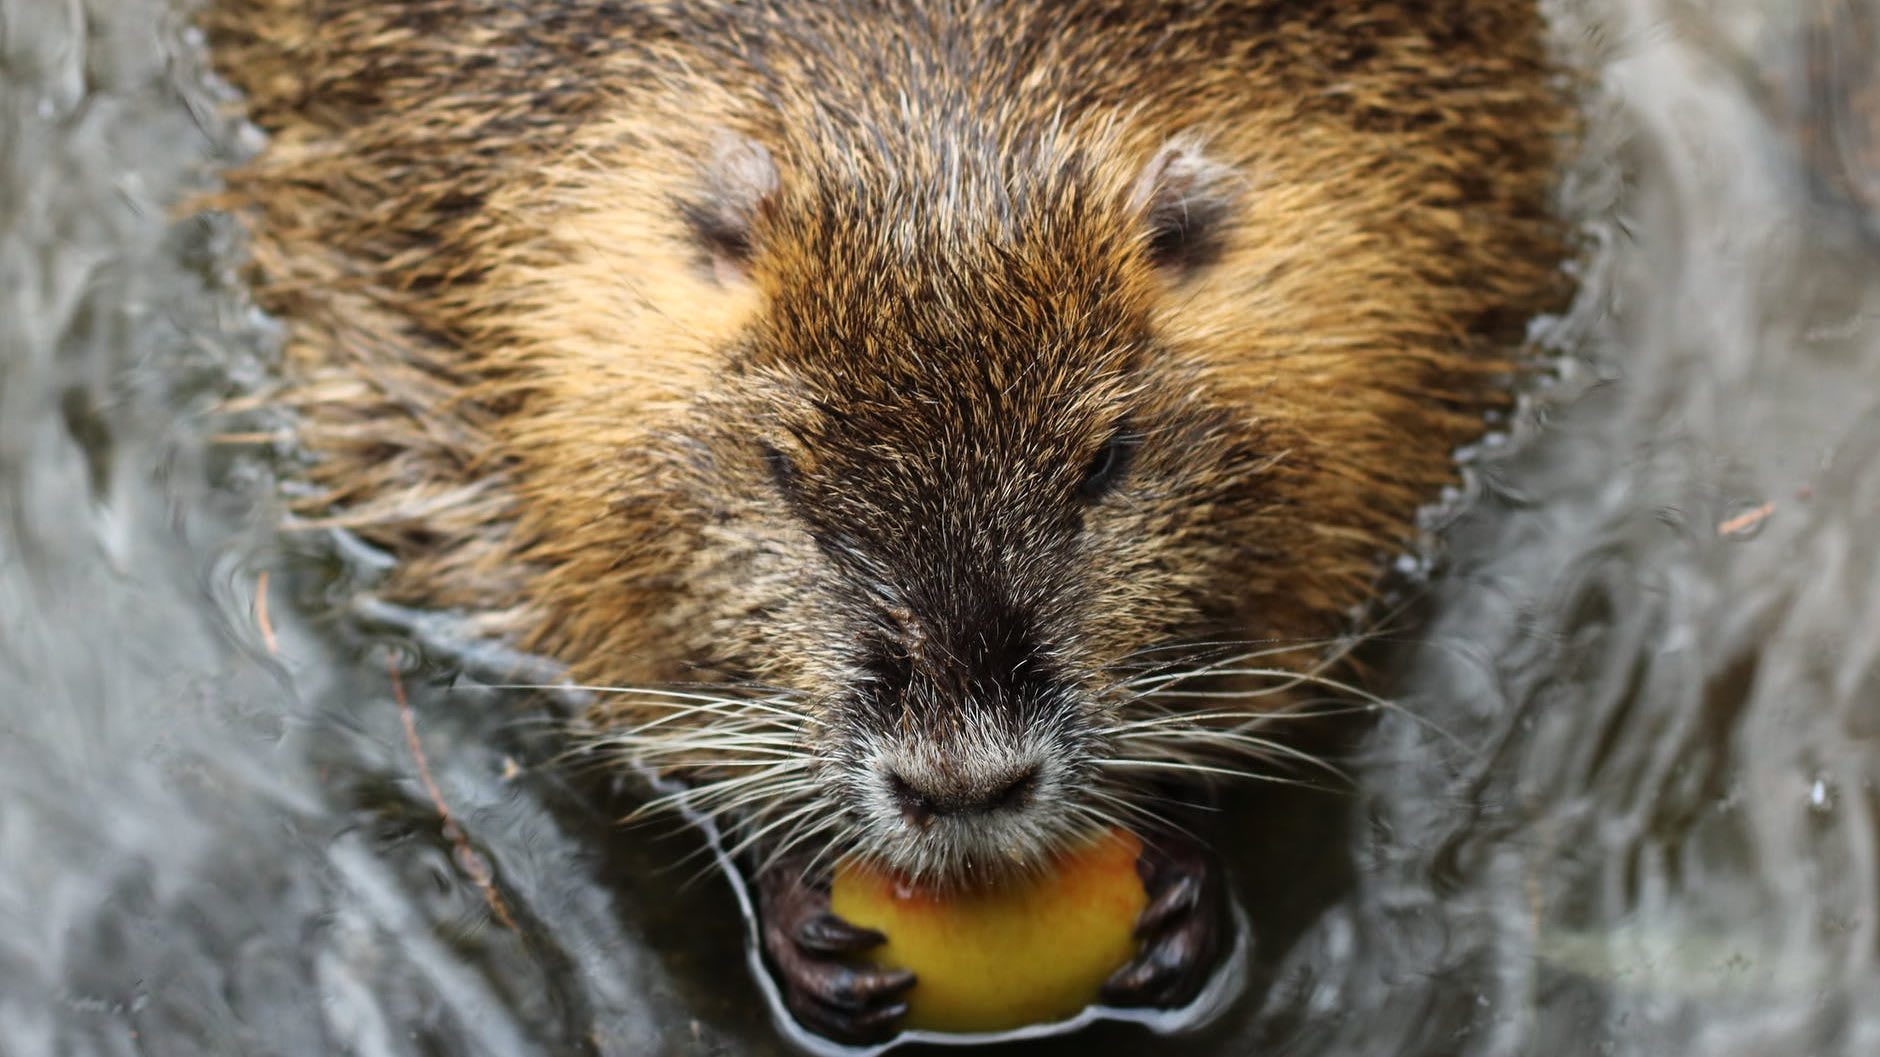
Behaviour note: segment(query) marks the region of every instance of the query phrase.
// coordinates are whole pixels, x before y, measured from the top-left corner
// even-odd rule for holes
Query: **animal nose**
[[[895,770],[887,771],[887,781],[892,797],[906,819],[916,826],[924,827],[937,817],[979,815],[1022,808],[1030,801],[1038,782],[1039,768],[1034,764],[989,780],[976,783],[937,782],[911,777]]]

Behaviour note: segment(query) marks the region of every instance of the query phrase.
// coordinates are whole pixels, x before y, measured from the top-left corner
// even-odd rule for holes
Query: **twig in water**
[[[1719,524],[1717,530],[1719,535],[1727,536],[1740,535],[1756,527],[1773,514],[1776,508],[1774,502],[1767,502],[1740,515],[1731,518]]]
[[[269,619],[268,600],[269,570],[264,569],[259,572],[257,580],[254,607],[255,618],[263,639],[265,647],[270,656],[278,656],[278,641]]]
[[[398,671],[396,655],[388,654],[388,667],[395,701],[398,707],[407,743],[414,758],[420,779],[442,822],[443,833],[451,841],[458,864],[482,891],[491,910],[501,923],[512,931],[519,931],[495,886],[489,865],[470,843],[466,835],[453,818],[432,776],[418,736],[414,712],[409,703]]]

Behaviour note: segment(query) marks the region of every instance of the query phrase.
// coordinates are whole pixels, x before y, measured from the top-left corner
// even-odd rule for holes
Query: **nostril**
[[[1035,764],[1025,769],[1001,787],[995,789],[986,802],[985,809],[990,811],[1023,807],[1031,798],[1038,784],[1039,770]]]
[[[915,787],[897,772],[889,771],[886,776],[891,795],[904,816],[916,826],[924,826],[938,812],[938,806],[933,798]]]

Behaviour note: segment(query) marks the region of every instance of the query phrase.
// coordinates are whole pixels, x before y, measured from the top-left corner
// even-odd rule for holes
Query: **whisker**
[[[618,707],[602,710],[601,715],[611,717],[628,715],[645,707],[664,709],[664,713],[655,718],[643,720],[635,726],[648,726],[673,722],[681,719],[702,716],[722,717],[756,729],[771,727],[786,730],[799,729],[806,725],[807,717],[787,711],[762,708],[763,703],[753,700],[728,699],[715,703],[648,701],[638,702],[635,708]]]
[[[1119,769],[1168,771],[1182,773],[1194,773],[1253,780],[1323,790],[1314,783],[1258,772],[1213,765],[1171,760],[1114,759],[1097,762],[1099,766]]]
[[[729,737],[744,738],[764,735],[780,737],[794,734],[801,738],[807,730],[789,731],[767,725],[743,723],[727,717],[700,718],[699,713],[680,713],[633,725],[598,726],[574,736],[585,744],[605,743],[650,742],[656,738],[663,739],[701,736],[708,732]],[[700,720],[698,724],[688,729],[685,720]]]
[[[826,818],[814,825],[804,827],[779,842],[777,846],[760,864],[756,872],[761,873],[768,871],[786,858],[790,852],[808,841],[814,840],[828,833],[836,827],[836,823]]]
[[[1237,720],[1245,723],[1263,725],[1285,719],[1308,719],[1375,712],[1378,706],[1370,703],[1323,709],[1310,707],[1321,704],[1339,704],[1339,699],[1312,699],[1295,708],[1274,709],[1214,710],[1192,712],[1170,709],[1151,716],[1117,722],[1100,729],[1104,737],[1135,730],[1168,726],[1191,725],[1199,726],[1218,720]]]
[[[1390,704],[1385,699],[1347,682],[1312,672],[1304,672],[1270,668],[1229,668],[1212,671],[1209,675],[1223,677],[1267,677],[1281,680],[1277,684],[1251,691],[1237,692],[1161,690],[1153,691],[1153,696],[1161,697],[1178,696],[1235,696],[1250,697],[1267,696],[1303,684],[1319,686],[1349,694],[1358,699],[1385,705]]]
[[[725,743],[713,741],[676,741],[671,744],[643,744],[616,740],[601,743],[601,747],[622,750],[621,754],[649,762],[675,756],[691,756],[703,750],[721,750],[731,747]],[[814,758],[812,754],[797,748],[787,748],[764,745],[740,745],[738,755],[744,757],[763,757],[739,759],[724,755],[708,757],[699,761],[700,765],[715,767],[738,767],[761,766],[773,759],[805,760]]]
[[[689,785],[654,798],[639,805],[627,817],[627,821],[673,807],[709,815],[717,812],[704,810],[705,806],[754,786],[762,793],[782,790],[785,782],[793,778],[808,785],[812,779],[797,774],[804,769],[799,766],[778,764],[773,770],[759,771],[696,785]]]
[[[1171,831],[1197,841],[1201,840],[1190,828],[1179,823],[1166,813],[1154,810],[1138,800],[1146,791],[1138,793],[1137,798],[1124,797],[1115,793],[1097,793],[1095,799],[1121,810],[1125,816],[1139,821],[1145,829],[1152,830],[1159,829]],[[1171,803],[1181,803],[1165,797],[1154,797],[1159,800],[1166,800]],[[1182,804],[1187,807],[1192,805]]]
[[[821,843],[820,847],[809,859],[804,868],[804,876],[810,876],[828,859],[832,862],[860,842],[861,836],[854,824],[844,820],[829,823],[829,829],[834,832],[830,839]]]
[[[715,701],[720,700],[741,700],[737,698],[728,698],[721,694],[707,694],[699,691],[723,685],[727,688],[735,688],[735,684],[691,684],[695,689],[679,689],[669,686],[614,686],[595,684],[569,683],[551,684],[539,683],[535,684],[488,684],[486,689],[501,690],[577,690],[586,692],[616,694],[635,694],[682,699]],[[787,692],[771,696],[788,696]]]
[[[1133,818],[1155,827],[1168,827],[1187,832],[1163,814],[1146,805],[1135,800],[1099,790],[1092,790],[1087,793],[1092,800],[1115,809],[1124,817]]]
[[[726,850],[727,857],[735,859],[764,837],[783,825],[798,821],[816,812],[824,810],[824,805],[816,800],[802,805],[745,835],[734,845]]]
[[[1136,677],[1118,684],[1119,688],[1128,688],[1146,683],[1156,683],[1207,676],[1218,673],[1227,666],[1261,658],[1323,647],[1341,640],[1323,639],[1293,642],[1208,660],[1197,667],[1192,665],[1177,670],[1167,669],[1160,672]],[[1310,670],[1316,671],[1332,666],[1349,651],[1339,651],[1323,659]]]
[[[1326,760],[1299,749],[1270,739],[1260,738],[1244,732],[1225,730],[1171,730],[1139,735],[1123,735],[1120,739],[1153,745],[1189,741],[1211,746],[1235,746],[1245,753],[1247,749],[1258,750],[1257,755],[1271,762],[1295,761],[1326,771],[1349,785],[1356,785],[1355,780],[1345,771]]]
[[[784,703],[800,699],[801,695],[788,693],[774,693],[764,697],[741,697],[659,687],[615,687],[580,684],[497,684],[488,689],[513,690],[575,690],[618,697],[628,696],[653,699],[642,703],[654,707],[681,707],[666,702],[685,702],[698,705],[701,710],[710,711],[715,709],[740,710],[769,713],[788,723],[802,723],[802,713],[782,707]]]
[[[1274,677],[1285,681],[1269,687],[1242,692],[1188,691],[1157,691],[1138,700],[1173,699],[1252,699],[1283,692],[1302,684],[1314,685],[1349,694],[1366,704],[1366,710],[1385,710],[1404,716],[1459,748],[1466,748],[1466,742],[1432,719],[1404,707],[1400,704],[1378,696],[1347,682],[1322,676],[1290,672],[1282,669],[1237,669],[1223,672],[1224,675],[1256,676],[1261,675]],[[1274,715],[1284,714],[1286,710],[1275,710]]]
[[[1237,647],[1250,646],[1277,647],[1281,652],[1291,649],[1310,649],[1337,641],[1336,639],[1287,639],[1276,637],[1255,639],[1224,639],[1169,643],[1139,649],[1126,654],[1120,659],[1123,663],[1139,657],[1157,653],[1182,651],[1191,657],[1210,651],[1219,652]]]

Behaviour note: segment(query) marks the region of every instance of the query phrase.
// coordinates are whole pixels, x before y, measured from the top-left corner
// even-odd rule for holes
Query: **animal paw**
[[[1210,853],[1192,841],[1170,837],[1145,846],[1136,864],[1149,899],[1134,928],[1140,947],[1137,956],[1111,976],[1102,989],[1102,1001],[1115,1006],[1179,1007],[1192,1000],[1211,976],[1221,953],[1221,943],[1228,921],[1220,868]]]
[[[812,883],[795,863],[780,863],[768,868],[758,880],[762,939],[766,954],[783,987],[786,1005],[802,1025],[833,1040],[851,1043],[878,1042],[894,1034],[908,1007],[903,997],[916,981],[906,970],[878,970],[856,965],[855,957],[885,942],[882,932],[853,926],[830,912],[828,890]]]

